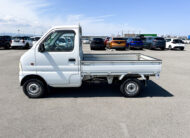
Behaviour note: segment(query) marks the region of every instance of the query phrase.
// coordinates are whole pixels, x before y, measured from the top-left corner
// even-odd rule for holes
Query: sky
[[[40,35],[46,32],[50,28],[54,26],[61,25],[76,25],[80,24],[82,26],[84,35],[103,35],[107,36],[121,34],[122,32],[127,33],[154,33],[162,35],[190,35],[190,27],[188,27],[190,24],[190,0],[122,0],[0,0],[0,33],[18,33],[18,29],[23,34],[29,34]]]

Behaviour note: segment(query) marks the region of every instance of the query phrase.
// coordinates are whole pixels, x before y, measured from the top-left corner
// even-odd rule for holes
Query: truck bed
[[[146,74],[151,75],[158,74],[162,71],[161,70],[162,61],[158,59],[148,56],[141,54],[85,54],[83,55],[83,59],[81,62],[81,66],[82,74],[85,75],[113,75],[132,74]]]

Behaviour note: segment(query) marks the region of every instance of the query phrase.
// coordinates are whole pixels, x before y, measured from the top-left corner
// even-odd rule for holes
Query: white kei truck
[[[59,88],[70,87],[79,87],[83,84],[81,83],[87,81],[92,81],[103,80],[108,82],[108,84],[119,84],[120,90],[122,94],[126,97],[134,97],[138,95],[149,78],[151,76],[159,77],[161,71],[162,61],[158,59],[144,55],[140,54],[128,54],[130,53],[122,54],[83,54],[82,47],[82,30],[80,26],[58,26],[51,29],[29,50],[21,57],[19,65],[19,78],[20,84],[23,88],[24,93],[30,98],[39,98],[43,97],[47,94],[51,87]]]

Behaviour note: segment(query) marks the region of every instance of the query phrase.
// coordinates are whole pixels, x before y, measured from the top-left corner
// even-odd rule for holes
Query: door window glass
[[[55,32],[49,35],[49,37],[43,42],[45,49],[45,51],[49,51],[52,52],[50,51],[65,52],[72,51],[74,49],[74,45],[75,33],[74,31],[59,31]]]

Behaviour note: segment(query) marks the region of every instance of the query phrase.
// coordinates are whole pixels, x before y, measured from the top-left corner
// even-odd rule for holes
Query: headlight
[[[20,62],[19,63],[19,71],[22,71],[22,66]]]

